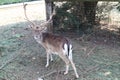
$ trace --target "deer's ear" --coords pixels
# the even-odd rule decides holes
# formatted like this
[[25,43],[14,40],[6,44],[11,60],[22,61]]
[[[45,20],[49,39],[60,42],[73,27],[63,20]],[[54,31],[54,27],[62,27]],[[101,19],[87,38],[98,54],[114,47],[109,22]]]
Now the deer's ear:
[[47,27],[43,27],[42,31],[45,32],[47,31]]
[[44,30],[47,30],[47,27],[45,27]]

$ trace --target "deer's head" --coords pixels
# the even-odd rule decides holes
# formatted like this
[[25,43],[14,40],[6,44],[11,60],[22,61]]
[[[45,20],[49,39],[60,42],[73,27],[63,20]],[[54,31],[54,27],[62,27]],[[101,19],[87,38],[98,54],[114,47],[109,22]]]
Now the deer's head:
[[32,21],[31,22],[27,16],[26,11],[26,6],[28,5],[23,3],[24,12],[26,19],[30,24],[29,23],[29,28],[33,30],[34,31],[38,31],[43,32],[47,31],[47,27],[49,26],[52,21],[53,14],[54,16],[55,14],[55,10],[54,12],[51,16],[49,20],[42,23],[38,25],[36,24]]
[[23,3],[24,12],[26,20],[31,24],[28,25],[31,30],[36,31],[46,31],[47,29],[47,24],[45,23],[43,23],[39,25],[35,24],[35,22],[29,20],[29,18],[27,17],[26,10],[26,6],[28,5]]

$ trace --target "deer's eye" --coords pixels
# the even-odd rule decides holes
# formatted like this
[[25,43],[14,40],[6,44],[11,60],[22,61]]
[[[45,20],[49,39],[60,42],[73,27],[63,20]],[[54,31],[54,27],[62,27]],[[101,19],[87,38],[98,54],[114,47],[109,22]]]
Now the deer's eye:
[[39,29],[39,27],[36,27],[36,29]]

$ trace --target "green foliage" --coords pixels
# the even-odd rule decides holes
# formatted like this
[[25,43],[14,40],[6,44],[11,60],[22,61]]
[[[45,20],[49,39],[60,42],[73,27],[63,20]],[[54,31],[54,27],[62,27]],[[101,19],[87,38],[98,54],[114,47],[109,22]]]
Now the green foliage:
[[30,0],[0,0],[0,5],[9,4],[17,3],[22,2],[32,1]]
[[56,15],[54,19],[55,19],[53,25],[54,23],[55,29],[62,29],[62,31],[64,30],[68,30],[74,32],[75,32],[80,35],[84,34],[85,33],[91,33],[92,27],[92,25],[88,23],[86,19],[84,18],[86,17],[84,13],[85,13],[83,8],[86,6],[82,5],[83,3],[84,2],[80,2],[74,1],[76,2],[68,2],[62,3],[62,5],[56,8]]
[[70,2],[66,2],[68,3],[63,3],[61,7],[57,7],[56,12],[57,13],[54,19],[56,20],[54,21],[55,23],[54,22],[55,26],[59,26],[59,28],[70,29],[71,28],[75,28],[79,27],[80,23],[80,21],[78,17],[74,14],[73,9],[74,3]]

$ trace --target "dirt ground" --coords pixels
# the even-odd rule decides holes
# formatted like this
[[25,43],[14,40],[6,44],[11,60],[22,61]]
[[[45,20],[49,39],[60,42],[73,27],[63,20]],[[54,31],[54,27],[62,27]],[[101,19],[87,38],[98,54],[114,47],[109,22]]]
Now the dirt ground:
[[[26,21],[25,18],[23,6],[23,3],[18,3],[20,4],[16,4],[6,5],[0,6],[0,19],[1,23],[0,21],[0,26],[3,26],[8,24],[12,24],[20,22],[22,22]],[[27,10],[26,11],[28,16],[30,20],[45,20],[45,15],[46,17],[45,12],[45,7],[44,0],[39,1],[27,2],[24,2],[28,4],[27,6]]]
[[[92,35],[88,36],[85,36],[82,41],[80,36],[74,33],[70,33],[68,32],[65,34],[59,34],[70,38],[74,47],[73,54],[73,59],[76,65],[78,73],[79,73],[80,77],[79,79],[76,79],[74,75],[73,69],[70,66],[70,70],[67,75],[63,75],[63,73],[65,69],[65,64],[58,56],[54,55],[54,61],[49,64],[51,65],[47,68],[45,68],[46,60],[46,54],[44,48],[40,45],[34,40],[33,35],[31,31],[28,27],[26,22],[23,21],[21,22],[12,23],[1,25],[0,32],[0,80],[38,80],[42,79],[47,80],[120,80],[120,45],[119,41],[113,38],[111,34],[106,34],[109,32],[104,32],[105,35],[103,35],[103,31],[99,32],[100,33],[96,32]],[[36,22],[41,22],[40,20]]]

